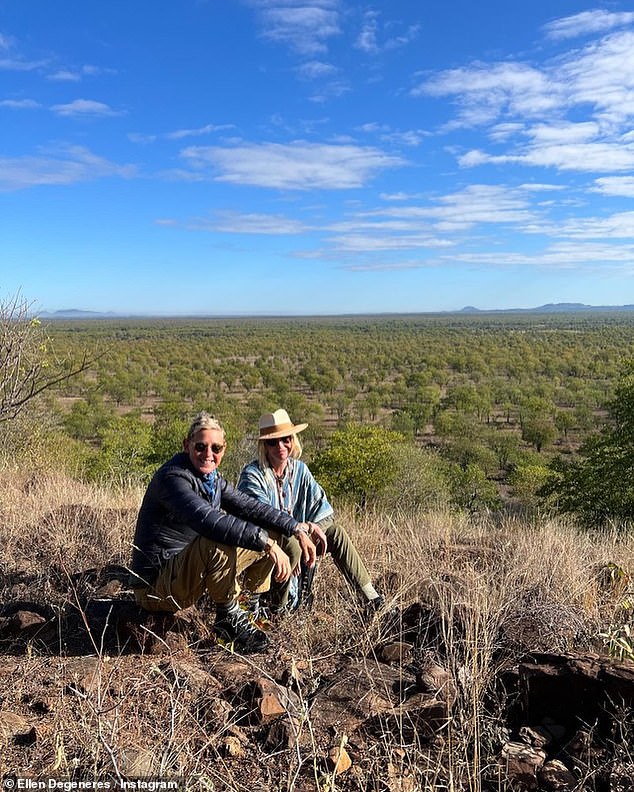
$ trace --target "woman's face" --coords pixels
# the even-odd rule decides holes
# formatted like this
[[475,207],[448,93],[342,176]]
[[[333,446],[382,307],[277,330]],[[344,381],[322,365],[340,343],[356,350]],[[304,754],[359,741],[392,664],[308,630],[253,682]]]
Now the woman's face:
[[274,469],[281,469],[285,468],[289,456],[292,448],[293,441],[293,437],[290,435],[284,437],[265,440],[266,454],[269,465]]
[[226,446],[223,431],[215,429],[200,429],[192,438],[184,440],[184,449],[188,454],[192,465],[197,472],[204,475],[211,473],[219,466],[223,458]]

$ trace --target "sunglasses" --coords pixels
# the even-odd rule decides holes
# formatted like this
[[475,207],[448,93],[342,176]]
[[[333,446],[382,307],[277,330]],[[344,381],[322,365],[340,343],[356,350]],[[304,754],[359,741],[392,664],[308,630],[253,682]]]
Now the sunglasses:
[[220,454],[225,448],[226,444],[213,443],[209,444],[201,442],[197,442],[193,445],[196,452],[204,452],[207,448],[211,449],[212,453],[216,454]]
[[283,437],[265,440],[265,444],[270,447],[276,447],[279,443],[283,443],[285,445],[291,445],[293,437],[290,435]]

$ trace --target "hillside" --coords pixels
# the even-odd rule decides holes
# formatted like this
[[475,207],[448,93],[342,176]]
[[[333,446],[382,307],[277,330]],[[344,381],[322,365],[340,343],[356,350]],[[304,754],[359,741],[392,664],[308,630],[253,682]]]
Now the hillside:
[[269,653],[244,659],[215,644],[209,628],[209,607],[204,603],[171,623],[141,622],[130,603],[124,574],[141,490],[99,488],[61,476],[37,475],[6,467],[0,473],[0,540],[3,550],[0,572],[0,775],[117,784],[141,777],[144,784],[179,781],[181,788],[215,790],[467,790],[542,789],[626,790],[632,788],[631,723],[633,664],[614,662],[614,654],[627,654],[634,538],[619,533],[583,534],[564,521],[470,518],[447,512],[355,511],[340,505],[340,517],[357,542],[389,604],[373,621],[364,617],[328,558],[320,565],[314,610],[269,627],[275,646]]

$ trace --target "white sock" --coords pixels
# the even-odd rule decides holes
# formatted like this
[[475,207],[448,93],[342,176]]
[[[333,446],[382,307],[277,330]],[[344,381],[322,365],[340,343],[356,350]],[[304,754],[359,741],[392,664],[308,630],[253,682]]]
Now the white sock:
[[375,599],[380,596],[371,582],[362,587],[362,592],[369,602]]

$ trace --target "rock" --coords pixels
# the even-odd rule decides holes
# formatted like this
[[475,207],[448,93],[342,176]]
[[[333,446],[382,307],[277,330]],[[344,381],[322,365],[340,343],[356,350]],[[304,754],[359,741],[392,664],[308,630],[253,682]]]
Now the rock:
[[544,751],[528,746],[523,743],[509,742],[503,746],[501,753],[501,759],[508,779],[511,784],[526,790],[536,790],[538,784],[537,773],[545,763],[546,755]]
[[265,741],[268,748],[275,749],[286,749],[291,748],[296,745],[298,741],[302,744],[307,741],[302,740],[302,733],[299,719],[290,715],[285,718],[279,718],[273,722],[268,732]]
[[352,761],[346,749],[342,743],[341,745],[334,746],[329,750],[327,762],[329,770],[336,776],[338,776],[348,771],[352,765]]
[[122,776],[129,778],[140,778],[152,776],[156,774],[160,768],[160,764],[149,749],[141,748],[128,748],[123,751],[119,758],[119,770]]
[[558,760],[550,760],[545,763],[538,773],[540,784],[550,791],[555,792],[568,792],[576,789],[577,780],[572,772],[568,769],[564,763]]
[[386,786],[390,792],[416,792],[420,788],[417,783],[415,777],[411,775],[406,775],[397,768],[395,764],[389,761],[387,768],[387,773]]
[[256,688],[258,721],[261,723],[267,723],[287,713],[286,705],[287,698],[281,687],[271,680],[265,677],[261,677],[256,680]]
[[56,619],[52,617],[48,618],[41,614],[30,610],[20,609],[9,615],[0,617],[0,638],[8,640],[30,641],[36,639],[47,641],[55,637],[57,633]]
[[68,680],[67,689],[74,694],[85,696],[93,693],[97,691],[107,678],[107,673],[104,678],[103,664],[97,657],[79,657],[71,660],[66,664],[65,671],[65,675]]
[[222,740],[222,752],[224,756],[232,758],[243,758],[245,754],[244,747],[238,738],[229,734]]
[[541,727],[536,727],[522,726],[519,730],[519,734],[520,740],[526,744],[540,749],[548,746],[552,740],[551,734]]
[[24,738],[31,734],[32,728],[28,721],[22,716],[16,713],[5,710],[0,710],[0,745],[6,745],[13,741],[20,738]]
[[392,642],[382,646],[378,649],[377,654],[382,661],[386,663],[398,663],[402,665],[410,662],[412,657],[413,648],[413,644],[405,642]]
[[448,712],[452,708],[457,695],[456,686],[449,671],[442,667],[434,663],[427,663],[416,675],[416,680],[417,686],[420,691],[433,694],[435,698],[446,702]]
[[114,578],[98,588],[95,592],[95,598],[112,598],[118,596],[125,589],[120,581]]
[[597,655],[565,655],[533,654],[525,657],[518,667],[520,696],[524,704],[524,719],[537,724],[547,717],[554,718],[567,729],[575,728],[579,722],[588,723],[605,722],[615,710],[615,702],[624,707],[634,708],[634,663],[612,661]]
[[196,663],[182,657],[174,656],[169,660],[159,664],[159,668],[169,681],[180,686],[187,686],[194,693],[198,695],[204,694],[210,691],[220,691],[222,687],[219,681],[211,674]]

